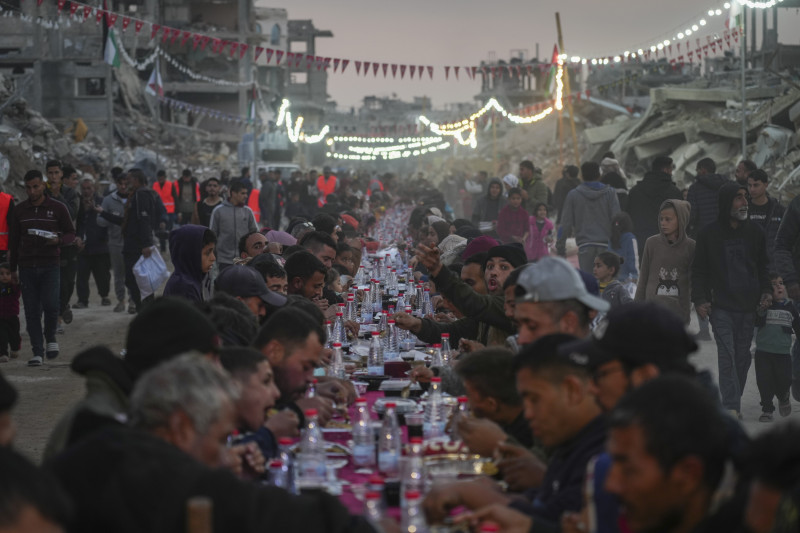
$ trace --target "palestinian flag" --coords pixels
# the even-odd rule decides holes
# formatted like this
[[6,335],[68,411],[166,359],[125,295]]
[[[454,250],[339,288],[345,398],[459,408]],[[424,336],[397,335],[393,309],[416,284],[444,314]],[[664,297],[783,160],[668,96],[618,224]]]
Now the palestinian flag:
[[558,46],[555,44],[551,61],[551,68],[548,77],[547,81],[548,95],[555,98],[556,90],[556,82],[558,66],[558,61],[559,53]]
[[109,29],[105,48],[104,57],[105,62],[115,68],[119,67],[121,63],[121,57],[115,29]]

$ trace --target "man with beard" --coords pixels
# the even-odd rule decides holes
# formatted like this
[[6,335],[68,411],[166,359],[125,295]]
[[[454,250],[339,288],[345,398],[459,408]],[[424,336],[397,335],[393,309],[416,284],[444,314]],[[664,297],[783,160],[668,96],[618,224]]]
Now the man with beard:
[[[117,220],[122,219],[125,211],[125,205],[128,199],[128,183],[127,174],[123,172],[115,177],[116,190],[104,197],[100,207],[95,206],[95,210],[99,213],[97,220],[97,226],[108,228],[108,244],[110,260],[114,281],[114,290],[117,300],[117,304],[113,310],[115,312],[123,312],[125,308],[125,269],[123,253],[123,239],[121,226],[112,222],[110,216]],[[131,299],[130,308],[135,311],[135,305]],[[101,216],[104,212],[107,216]]]
[[760,299],[771,298],[771,286],[767,270],[768,261],[764,233],[757,225],[748,220],[748,204],[745,186],[734,182],[721,186],[719,194],[719,213],[717,221],[703,228],[698,235],[695,256],[692,268],[692,299],[700,319],[710,316],[718,352],[719,383],[724,407],[741,419],[741,399],[752,357],[750,351],[754,330],[755,309]]

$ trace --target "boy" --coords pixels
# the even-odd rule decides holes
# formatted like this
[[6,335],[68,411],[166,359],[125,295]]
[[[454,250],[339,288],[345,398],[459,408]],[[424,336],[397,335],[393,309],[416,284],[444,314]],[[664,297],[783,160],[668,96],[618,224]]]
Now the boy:
[[17,359],[21,345],[19,314],[20,285],[13,281],[9,263],[0,263],[0,363],[9,362],[9,349],[10,347],[10,358]]
[[508,197],[508,204],[499,211],[497,222],[497,233],[504,244],[516,243],[524,243],[524,236],[528,231],[530,214],[521,206],[523,198],[521,189],[514,187],[509,190]]
[[208,274],[216,260],[215,249],[217,240],[215,234],[206,227],[191,224],[187,224],[171,231],[169,236],[170,250],[174,271],[168,280],[163,292],[163,296],[179,296],[196,303],[203,302],[210,298],[211,291]]
[[778,274],[771,274],[770,278],[773,290],[772,296],[765,295],[758,306],[755,323],[757,327],[755,361],[756,379],[761,398],[762,412],[759,422],[772,422],[774,409],[773,397],[777,397],[779,404],[779,412],[782,417],[788,416],[791,412],[789,393],[792,379],[792,371],[790,353],[792,342],[792,332],[800,333],[800,317],[792,301],[788,299],[783,280]]

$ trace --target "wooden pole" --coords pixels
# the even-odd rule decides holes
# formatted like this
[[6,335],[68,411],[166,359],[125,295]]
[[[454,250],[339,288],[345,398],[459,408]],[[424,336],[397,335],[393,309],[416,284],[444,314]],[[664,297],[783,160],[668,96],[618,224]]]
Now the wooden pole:
[[[580,157],[577,139],[572,103],[570,98],[571,94],[569,73],[566,67],[566,62],[565,60],[563,71],[563,83],[564,87],[563,96],[565,102],[561,102],[566,105],[569,115],[572,139],[574,144],[575,164],[580,167]],[[558,37],[559,49],[560,54],[565,54],[565,51],[560,20],[560,14],[556,12],[556,20]]]

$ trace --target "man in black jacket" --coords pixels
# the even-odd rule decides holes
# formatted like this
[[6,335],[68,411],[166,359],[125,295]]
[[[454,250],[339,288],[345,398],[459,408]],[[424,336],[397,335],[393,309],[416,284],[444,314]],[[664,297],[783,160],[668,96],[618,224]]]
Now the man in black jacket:
[[761,227],[765,234],[767,244],[768,270],[772,271],[774,266],[775,240],[785,209],[777,199],[771,197],[767,192],[769,177],[763,169],[756,169],[749,174],[747,187],[749,195],[748,218]]
[[642,256],[646,240],[651,236],[659,233],[658,218],[660,207],[665,200],[672,199],[683,199],[680,191],[675,185],[672,179],[672,174],[674,167],[672,158],[660,156],[653,161],[652,170],[646,173],[643,179],[630,190],[627,210],[633,222],[633,231],[637,240],[640,258]]
[[[100,216],[113,223],[122,226],[123,246],[123,254],[125,266],[125,283],[131,295],[131,300],[136,306],[134,313],[139,311],[142,303],[140,291],[133,272],[133,267],[141,256],[150,257],[153,244],[153,229],[157,213],[154,193],[147,188],[147,178],[141,169],[135,168],[128,171],[128,184],[129,196],[125,208],[125,215],[121,217],[99,209]],[[151,294],[147,300],[153,299]]]
[[49,466],[75,503],[75,515],[68,528],[70,532],[138,532],[165,533],[185,530],[187,500],[199,496],[210,498],[213,508],[213,532],[303,531],[308,532],[370,532],[374,529],[362,518],[351,516],[335,497],[322,492],[311,495],[295,496],[280,488],[263,486],[239,480],[224,467],[231,467],[226,438],[235,430],[235,402],[239,393],[229,376],[214,363],[190,354],[161,365],[139,378],[131,398],[132,427],[110,428],[85,439],[55,459]]
[[724,407],[741,417],[741,398],[751,361],[750,348],[754,330],[754,312],[760,298],[772,292],[767,267],[766,243],[763,231],[747,219],[748,214],[746,188],[733,181],[720,187],[718,220],[702,229],[698,236],[695,256],[692,268],[692,300],[700,318],[710,317],[718,350],[719,383]]

